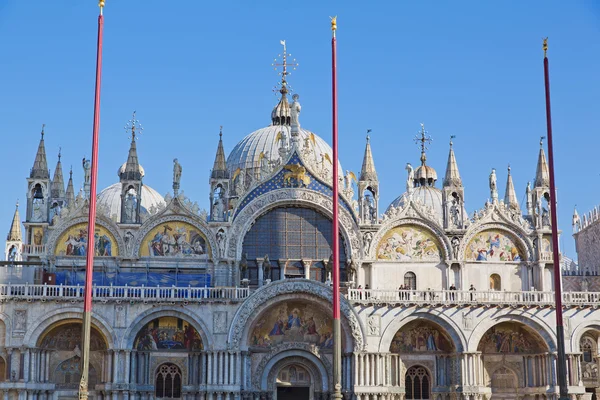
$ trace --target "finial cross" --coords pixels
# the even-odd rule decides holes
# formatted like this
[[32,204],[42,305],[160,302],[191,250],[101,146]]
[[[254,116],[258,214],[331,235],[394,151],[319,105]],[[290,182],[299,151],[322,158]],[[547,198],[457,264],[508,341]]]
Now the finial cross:
[[432,136],[427,135],[428,132],[424,129],[424,125],[425,124],[421,123],[421,131],[416,135],[414,139],[415,143],[421,147],[421,152],[424,153],[428,149],[427,145],[431,143],[433,141],[431,137]]
[[[283,53],[278,55],[278,58],[275,58],[272,64],[276,72],[280,67],[282,71],[277,73],[282,77],[281,81],[282,87],[287,83],[286,76],[292,73],[288,71],[288,67],[294,70],[299,66],[295,59],[288,60],[292,55],[289,53],[287,53],[286,41],[281,39],[280,43],[283,47]],[[281,61],[277,60],[281,57]]]
[[130,140],[135,141],[136,137],[136,133],[138,135],[142,133],[143,129],[143,128],[139,120],[136,119],[136,112],[134,109],[132,119],[128,121],[124,128],[126,132],[131,132]]

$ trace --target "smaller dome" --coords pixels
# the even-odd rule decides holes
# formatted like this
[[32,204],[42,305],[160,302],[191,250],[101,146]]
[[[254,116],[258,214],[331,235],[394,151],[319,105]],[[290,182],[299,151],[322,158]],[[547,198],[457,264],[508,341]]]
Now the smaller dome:
[[[97,203],[99,207],[105,207],[109,210],[109,214],[112,219],[115,215],[119,220],[121,216],[121,183],[116,183],[104,189],[98,194]],[[147,213],[149,209],[154,206],[157,207],[160,205],[166,205],[163,197],[155,190],[148,186],[144,185],[142,189],[141,203],[142,213]]]
[[[122,164],[122,165],[118,170],[117,176],[121,178],[121,174],[125,172],[125,169],[127,164],[126,162]],[[145,176],[145,172],[144,168],[140,165],[139,166],[141,174],[141,178]]]
[[[441,190],[432,186],[418,186],[413,189],[412,197],[413,201],[420,203],[433,208],[434,212],[439,216],[443,216],[442,195]],[[393,201],[386,211],[389,211],[392,206],[396,208],[403,207],[408,203],[408,193],[404,193]]]
[[437,179],[437,173],[433,167],[423,164],[416,169],[414,177],[415,181],[421,185],[426,185],[424,184],[432,185]]

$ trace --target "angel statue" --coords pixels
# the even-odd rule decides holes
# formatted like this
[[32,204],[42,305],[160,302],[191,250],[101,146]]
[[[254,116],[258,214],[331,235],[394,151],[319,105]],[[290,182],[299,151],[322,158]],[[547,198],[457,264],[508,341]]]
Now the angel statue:
[[497,200],[498,196],[497,189],[497,184],[496,171],[493,167],[489,177],[489,184],[492,200]]
[[175,196],[177,196],[177,193],[180,187],[180,181],[182,172],[182,168],[180,164],[179,163],[177,158],[176,157],[173,161],[174,165],[173,166],[173,188]]

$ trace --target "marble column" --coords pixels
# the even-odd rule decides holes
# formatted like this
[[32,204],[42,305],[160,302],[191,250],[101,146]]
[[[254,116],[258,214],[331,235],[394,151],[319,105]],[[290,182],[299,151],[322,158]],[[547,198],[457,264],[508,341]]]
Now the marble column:
[[23,378],[25,382],[29,382],[30,378],[30,348],[26,348],[21,351],[24,355],[23,370],[23,374],[24,374]]
[[131,355],[131,350],[128,349],[124,351],[125,353],[125,359],[124,378],[124,383],[130,383],[130,375]]

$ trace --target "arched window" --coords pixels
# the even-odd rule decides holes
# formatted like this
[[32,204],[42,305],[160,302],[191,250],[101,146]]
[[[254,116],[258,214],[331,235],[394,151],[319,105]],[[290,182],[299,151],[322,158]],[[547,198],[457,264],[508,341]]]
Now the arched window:
[[420,366],[413,366],[406,371],[405,380],[406,400],[421,400],[430,399],[430,385],[431,383],[429,375],[426,369]]
[[155,384],[155,395],[157,399],[177,399],[181,397],[182,378],[180,368],[171,363],[166,363],[161,365],[160,365],[156,373]]
[[[286,272],[286,265],[291,265],[295,262],[315,263],[327,261],[332,253],[332,221],[327,217],[312,209],[296,207],[278,207],[269,211],[258,218],[244,237],[242,254],[247,254],[249,280],[252,285],[258,285],[259,268],[263,258],[268,254],[271,265],[271,280],[284,279]],[[343,282],[346,276],[344,267],[346,259],[343,236],[340,234],[340,277]]]
[[411,272],[407,272],[404,276],[404,287],[409,290],[416,290],[417,284],[416,277],[415,273]]
[[497,274],[492,274],[489,279],[489,286],[490,290],[494,290],[499,291],[501,290],[501,277]]
[[595,347],[596,347],[593,339],[587,336],[583,336],[580,342],[580,350],[583,354],[583,361],[586,362],[592,362],[595,351]]

